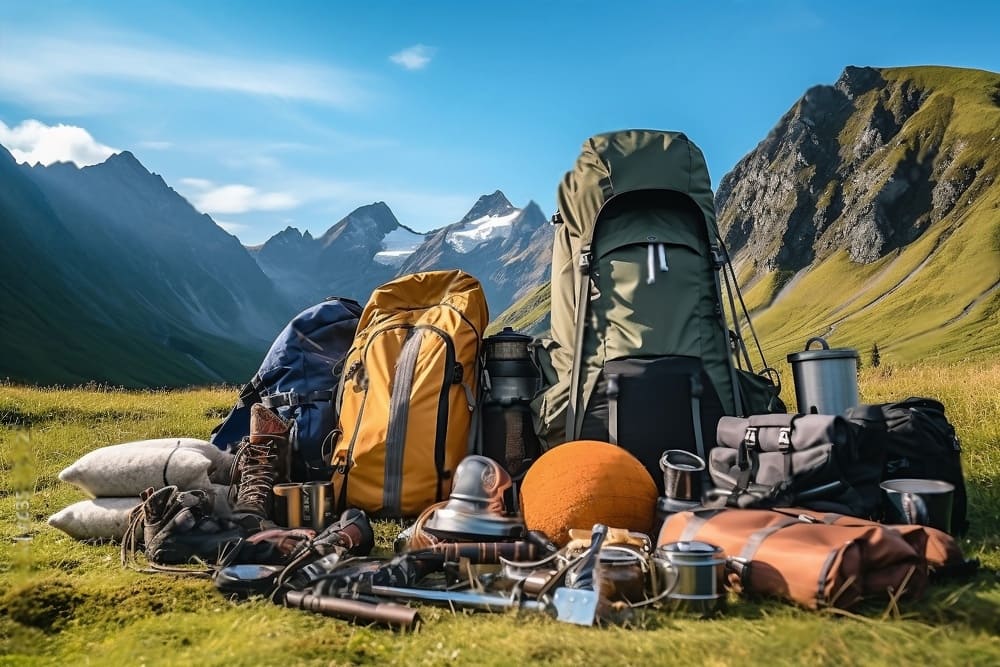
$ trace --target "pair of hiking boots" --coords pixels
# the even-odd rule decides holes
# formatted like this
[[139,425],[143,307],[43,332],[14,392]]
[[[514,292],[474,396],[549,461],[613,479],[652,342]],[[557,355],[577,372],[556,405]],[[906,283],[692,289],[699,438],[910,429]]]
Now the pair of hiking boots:
[[[205,491],[181,491],[175,486],[147,490],[142,496],[143,503],[133,512],[129,534],[123,543],[122,562],[132,561],[139,539],[149,562],[160,565],[185,563],[195,560],[211,563],[219,562],[227,550],[239,547],[247,536],[278,528],[271,519],[272,490],[275,483],[289,480],[291,475],[291,456],[290,435],[292,424],[259,403],[251,407],[250,434],[239,444],[230,473],[231,481],[228,502],[231,511],[223,514],[211,494]],[[294,537],[312,538],[312,534]]]

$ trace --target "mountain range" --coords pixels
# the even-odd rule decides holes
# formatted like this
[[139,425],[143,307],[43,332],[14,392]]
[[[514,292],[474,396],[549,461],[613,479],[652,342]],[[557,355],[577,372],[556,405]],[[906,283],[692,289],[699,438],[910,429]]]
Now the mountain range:
[[273,337],[296,312],[333,294],[365,302],[375,287],[407,272],[460,267],[481,278],[490,305],[498,313],[539,283],[552,245],[545,216],[534,202],[519,210],[499,191],[481,197],[463,219],[423,235],[403,226],[383,201],[360,207],[316,238],[289,227],[259,246],[246,248],[126,152],[115,154],[100,164],[82,168],[63,162],[48,166],[19,164],[0,146],[0,280],[5,289],[0,292],[0,378],[45,384],[77,384],[90,381],[134,387],[243,382],[251,376]]
[[500,312],[543,280],[552,239],[546,216],[533,201],[522,209],[515,208],[500,190],[481,197],[461,220],[427,233],[416,232],[399,222],[387,204],[378,202],[356,209],[317,239],[290,226],[259,246],[247,248],[262,270],[298,309],[332,295],[350,297],[364,303],[374,288],[399,275],[443,268],[457,268],[467,271],[481,280],[492,312]]
[[[244,381],[255,369],[269,341],[296,311],[329,295],[346,296],[364,302],[375,286],[408,272],[461,267],[482,280],[496,328],[504,323],[535,334],[547,329],[552,230],[535,202],[516,209],[499,190],[481,197],[463,218],[422,234],[402,224],[384,201],[357,208],[318,237],[289,227],[258,246],[244,247],[125,151],[89,168],[60,162],[47,167],[19,164],[0,146],[0,347],[0,378],[46,384],[94,381],[127,386],[165,386]],[[996,355],[1000,344],[1000,75],[982,71],[935,67],[877,69],[848,67],[834,84],[812,87],[780,118],[770,133],[719,182],[716,199],[717,217],[753,319],[771,362],[802,347],[811,336],[825,335],[835,347],[879,348],[883,361],[953,360]]]

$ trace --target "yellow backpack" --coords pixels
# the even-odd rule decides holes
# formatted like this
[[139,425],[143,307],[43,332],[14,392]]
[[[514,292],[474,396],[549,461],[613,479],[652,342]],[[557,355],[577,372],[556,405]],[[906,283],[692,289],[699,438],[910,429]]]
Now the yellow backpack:
[[375,289],[362,314],[353,344],[347,355],[338,395],[340,435],[333,454],[335,493],[340,509],[351,506],[382,517],[414,516],[433,503],[449,497],[452,472],[469,450],[481,372],[480,336],[489,319],[485,296],[478,280],[459,270],[418,273],[400,277]]

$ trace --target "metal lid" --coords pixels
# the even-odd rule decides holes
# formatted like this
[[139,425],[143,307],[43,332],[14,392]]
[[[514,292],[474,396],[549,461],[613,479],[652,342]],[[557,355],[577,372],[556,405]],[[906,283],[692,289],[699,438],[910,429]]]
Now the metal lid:
[[533,340],[531,336],[519,333],[513,330],[513,328],[508,326],[503,328],[501,332],[492,335],[485,338],[485,342],[520,342],[526,344],[530,343]]
[[502,331],[484,339],[484,346],[487,360],[512,360],[529,358],[528,345],[533,341],[533,337],[515,332],[511,327],[504,327]]
[[[815,337],[808,340],[804,351],[787,355],[787,361],[790,363],[828,359],[846,359],[848,358],[859,359],[858,351],[852,348],[840,348],[830,349],[825,339],[819,337]],[[819,342],[823,348],[814,350],[809,349],[814,342]]]

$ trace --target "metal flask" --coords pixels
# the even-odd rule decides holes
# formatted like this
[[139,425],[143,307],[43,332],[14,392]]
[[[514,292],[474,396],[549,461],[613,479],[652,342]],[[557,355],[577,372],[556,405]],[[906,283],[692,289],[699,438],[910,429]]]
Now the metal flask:
[[486,380],[483,404],[483,454],[501,463],[515,481],[519,480],[533,461],[540,455],[540,445],[535,433],[530,403],[538,388],[540,376],[532,360],[529,345],[534,338],[516,332],[506,326],[501,332],[484,339]]
[[[791,366],[797,401],[797,411],[802,414],[814,414],[837,415],[859,403],[857,380],[858,361],[859,357],[857,350],[849,348],[830,349],[825,339],[817,336],[808,340],[804,351],[788,355],[787,360]],[[822,349],[809,349],[813,344],[818,342]]]

